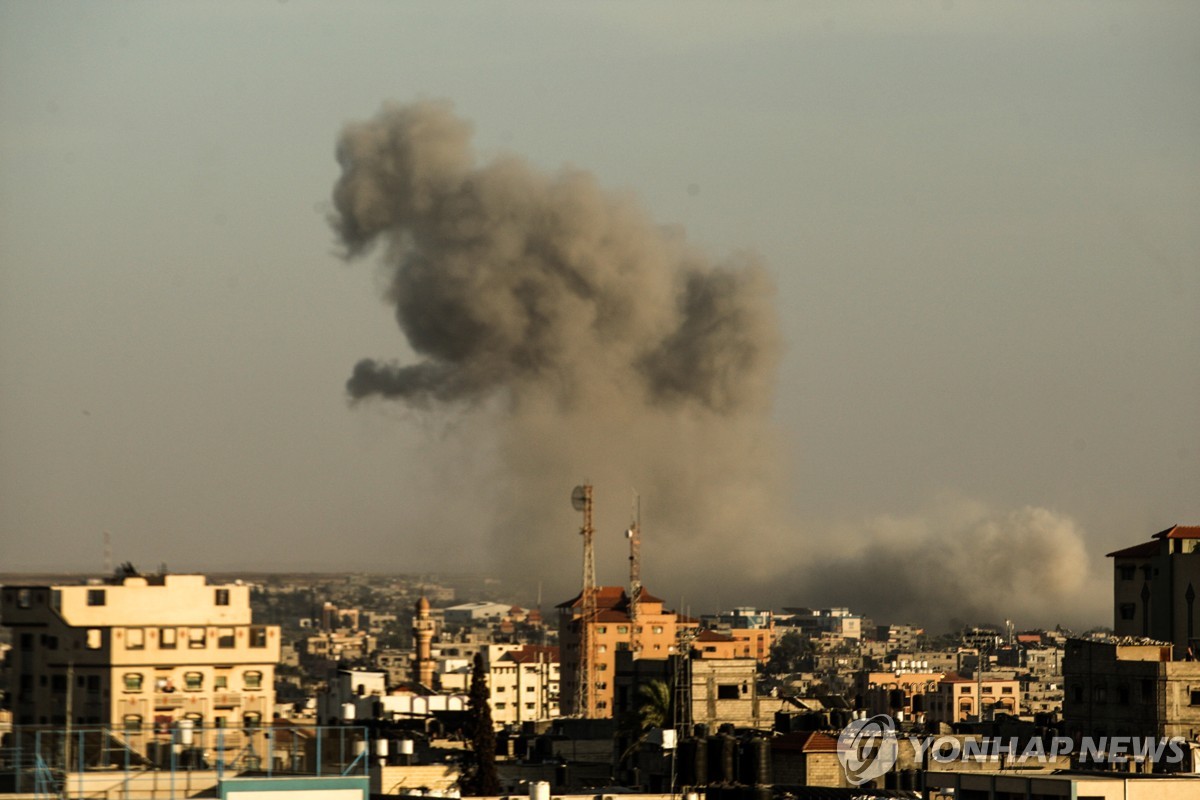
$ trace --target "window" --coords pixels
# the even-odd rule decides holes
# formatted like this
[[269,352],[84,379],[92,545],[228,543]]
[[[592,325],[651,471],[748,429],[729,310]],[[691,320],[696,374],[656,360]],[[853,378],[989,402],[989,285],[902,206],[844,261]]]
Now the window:
[[1133,620],[1136,612],[1136,603],[1121,603],[1119,606],[1119,612],[1122,620]]
[[982,688],[983,695],[984,694],[992,694],[993,692],[993,687],[991,686],[986,686]]
[[206,629],[201,627],[189,628],[188,640],[189,638],[189,647],[193,649],[201,649],[205,647],[206,633]]
[[249,634],[249,647],[254,648],[265,648],[267,645],[267,630],[265,626],[251,626]]
[[227,718],[224,716],[214,716],[214,728],[227,728]]
[[22,633],[20,636],[20,649],[25,652],[31,652],[34,648],[34,635],[30,633]]
[[57,694],[64,694],[67,689],[66,675],[58,674],[51,677],[51,691]]
[[216,675],[214,678],[214,689],[220,690],[221,689],[226,689],[228,685],[228,677],[225,675]]
[[229,590],[225,588],[219,588],[214,590],[215,600],[215,605],[222,606],[227,606],[230,604],[229,599]]
[[1102,686],[1098,686],[1094,688],[1094,701],[1097,703],[1106,703],[1107,697],[1106,688]]
[[531,702],[525,704],[525,708],[529,710],[533,710],[535,708],[535,704]]
[[970,689],[969,687],[964,685],[960,687],[960,694],[966,694],[970,693]]
[[652,631],[655,634],[662,634],[663,632],[663,627],[661,626],[653,626]]
[[494,707],[498,710],[504,710],[506,707],[506,703],[502,702],[497,702]]
[[137,733],[141,731],[143,721],[141,715],[131,714],[123,716],[123,726],[126,733]]
[[261,689],[263,675],[261,671],[248,671],[244,673],[244,681],[246,689]]
[[100,693],[100,676],[96,675],[88,675],[86,678],[86,691],[90,694]]
[[260,713],[256,712],[248,712],[243,715],[243,726],[246,728],[256,728],[260,726],[262,717]]
[[234,647],[234,628],[217,628],[217,647],[223,649],[230,649]]
[[124,686],[126,692],[138,692],[142,691],[143,681],[143,675],[140,673],[126,673],[124,676]]
[[597,626],[596,631],[597,633],[601,634],[605,634],[607,630],[606,626]]
[[717,699],[724,700],[734,700],[739,699],[740,693],[737,685],[718,685],[717,690]]
[[188,672],[184,674],[185,690],[190,691],[200,691],[203,687],[203,674],[199,672]]
[[130,650],[139,650],[144,649],[145,641],[144,630],[141,628],[127,628],[125,632],[126,642],[126,648]]
[[1001,688],[1001,693],[1004,694],[1009,694],[1009,695],[1013,694],[1013,688],[1010,686],[1006,686]]
[[617,626],[617,634],[628,634],[629,630],[628,626]]
[[1190,705],[1195,706],[1200,705],[1200,690],[1194,689],[1190,691]]
[[1130,701],[1130,690],[1128,685],[1122,684],[1117,687],[1117,702],[1122,705],[1128,705]]
[[159,632],[159,645],[161,649],[175,649],[177,641],[177,630],[174,628],[161,628]]
[[91,628],[87,630],[86,637],[86,645],[87,649],[96,650],[102,648],[102,631],[97,628]]
[[533,692],[536,688],[532,686],[527,686],[525,689],[526,692]]
[[1133,565],[1120,565],[1118,569],[1121,580],[1133,580],[1136,572],[1136,567]]
[[89,589],[87,592],[87,606],[106,606],[106,590],[102,589]]
[[32,603],[32,592],[28,589],[20,589],[17,593],[17,606],[21,609],[27,609],[31,607]]

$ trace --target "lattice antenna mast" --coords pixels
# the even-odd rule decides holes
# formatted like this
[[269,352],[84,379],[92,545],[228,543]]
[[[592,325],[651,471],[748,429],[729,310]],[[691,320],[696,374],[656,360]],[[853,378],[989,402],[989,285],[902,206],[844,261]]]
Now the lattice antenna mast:
[[630,543],[630,607],[631,629],[630,649],[635,659],[639,657],[640,652],[639,627],[639,604],[642,591],[640,553],[641,538],[640,519],[640,496],[635,493],[633,503],[632,515],[633,521],[625,533]]
[[590,718],[596,715],[594,634],[592,630],[597,613],[594,548],[593,503],[592,485],[586,483],[576,487],[572,494],[572,506],[583,514],[583,523],[579,533],[583,536],[583,564],[579,622],[580,642],[579,671],[577,687],[576,712],[582,716]]

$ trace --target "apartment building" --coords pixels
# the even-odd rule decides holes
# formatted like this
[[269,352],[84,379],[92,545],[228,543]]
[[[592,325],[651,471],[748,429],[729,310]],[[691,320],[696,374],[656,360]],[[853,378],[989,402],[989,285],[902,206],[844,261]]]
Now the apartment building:
[[531,721],[549,720],[560,716],[560,667],[558,647],[526,645],[515,649],[508,649],[496,658],[488,660],[489,694],[493,723],[498,726],[515,725]]
[[945,676],[938,684],[936,692],[928,693],[926,703],[926,722],[953,723],[994,719],[997,714],[1016,716],[1020,713],[1021,690],[1019,681],[1015,679],[968,678],[953,674]]
[[150,725],[169,725],[186,718],[199,726],[242,726],[271,719],[274,705],[274,671],[280,657],[280,628],[252,624],[249,587],[238,584],[209,585],[204,575],[168,575],[145,577],[135,575],[82,585],[5,586],[0,596],[3,624],[13,629],[12,671],[14,724],[21,725],[55,725],[72,724],[102,724],[137,729]]
[[636,608],[637,621],[631,618],[632,607],[628,596],[622,587],[604,586],[596,589],[597,614],[589,621],[582,620],[582,601],[579,595],[559,605],[559,632],[562,661],[562,702],[564,715],[578,713],[575,704],[582,658],[581,643],[584,633],[591,649],[594,673],[591,677],[595,688],[595,711],[597,718],[613,717],[614,680],[616,652],[627,650],[633,652],[638,659],[664,660],[676,651],[680,630],[698,628],[698,621],[664,609],[664,601],[643,590]]
[[858,700],[857,707],[866,711],[871,715],[888,714],[916,721],[924,721],[928,697],[937,691],[938,684],[947,674],[940,671],[931,671],[919,662],[913,662],[912,667],[896,668],[891,671],[860,671],[855,677],[854,689]]
[[1200,626],[1195,601],[1200,588],[1200,526],[1175,525],[1152,536],[1150,541],[1109,553],[1114,565],[1114,630],[1117,636],[1140,636],[1173,643],[1175,659],[1185,658],[1190,648],[1194,657],[1200,649]]
[[1063,704],[1064,727],[1070,736],[1091,736],[1182,737],[1194,742],[1200,732],[1200,662],[1172,660],[1171,643],[1138,638],[1126,637],[1102,641],[1068,640],[1063,670],[1065,693]]

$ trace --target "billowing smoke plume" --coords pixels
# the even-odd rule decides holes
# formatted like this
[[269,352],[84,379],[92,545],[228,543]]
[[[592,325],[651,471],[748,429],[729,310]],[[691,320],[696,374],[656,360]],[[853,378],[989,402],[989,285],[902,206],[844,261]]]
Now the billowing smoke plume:
[[[771,280],[751,254],[714,262],[688,246],[678,231],[654,225],[631,197],[600,189],[590,174],[568,168],[549,175],[512,156],[480,164],[470,148],[471,128],[442,102],[386,107],[374,119],[346,127],[337,150],[343,173],[336,187],[333,224],[350,258],[379,246],[388,271],[388,295],[401,329],[418,358],[414,363],[362,360],[346,384],[351,398],[390,398],[429,412],[460,411],[455,435],[475,437],[495,466],[460,465],[471,486],[446,486],[447,497],[485,507],[495,568],[546,582],[550,599],[565,598],[578,587],[578,520],[565,501],[572,485],[587,476],[596,484],[602,581],[621,580],[620,539],[633,486],[647,499],[645,580],[651,589],[675,601],[683,595],[701,606],[740,603],[828,603],[803,581],[807,566],[830,561],[827,537],[790,531],[785,525],[783,467],[769,419],[780,344]],[[915,607],[942,599],[943,590],[927,591],[973,559],[970,542],[982,530],[975,528],[930,564],[885,547]],[[886,591],[872,579],[895,576],[874,571],[878,551],[838,553],[824,574],[859,593],[847,603]],[[994,574],[1010,578],[1004,548],[994,547]],[[979,574],[968,579],[978,597]]]
[[1109,599],[1099,594],[1090,579],[1089,557],[1080,528],[1072,519],[1045,509],[1029,507],[1009,512],[997,511],[980,502],[945,496],[920,513],[905,517],[882,516],[854,525],[839,525],[828,538],[821,561],[803,573],[808,591],[832,604],[860,607],[865,598],[881,621],[927,625],[939,630],[967,623],[1000,623],[1011,618],[1021,626],[1039,623],[1096,624],[1107,619],[1103,609]]
[[587,173],[567,171],[547,177],[514,158],[478,167],[468,146],[469,128],[444,105],[425,103],[405,108],[389,108],[371,122],[350,127],[341,140],[338,157],[344,171],[335,193],[338,232],[352,256],[382,238],[394,269],[390,291],[400,326],[423,361],[403,366],[366,360],[358,364],[347,388],[356,399],[377,394],[414,403],[476,401],[502,389],[519,401],[525,392],[550,392],[566,410],[598,406],[597,385],[620,390],[625,407],[645,409],[693,406],[720,416],[766,405],[778,342],[766,273],[749,258],[714,266],[688,250],[682,240],[650,224],[629,200],[602,192]]

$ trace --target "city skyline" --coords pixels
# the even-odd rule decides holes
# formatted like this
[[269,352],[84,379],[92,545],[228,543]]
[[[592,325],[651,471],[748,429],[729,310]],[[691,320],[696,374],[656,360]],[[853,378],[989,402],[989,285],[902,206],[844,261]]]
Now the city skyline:
[[[579,544],[568,494],[577,482],[596,483],[600,582],[621,584],[632,491],[643,495],[647,585],[669,597],[709,592],[713,605],[805,603],[941,611],[961,597],[968,619],[1009,599],[1030,622],[1109,623],[1107,553],[1172,525],[1199,523],[1200,255],[1195,40],[1200,11],[1178,4],[971,4],[751,6],[565,6],[341,7],[296,3],[131,5],[11,4],[0,10],[0,243],[0,559],[9,570],[98,567],[107,530],[117,559],[189,570],[344,568],[408,571],[513,569],[530,509],[545,510],[533,570],[561,593],[578,582]],[[685,481],[617,463],[618,440],[597,451],[549,448],[543,463],[514,463],[501,437],[504,391],[470,406],[423,410],[372,400],[349,404],[344,385],[360,358],[418,362],[388,306],[382,251],[345,265],[330,220],[342,127],[421,99],[446,100],[470,128],[478,166],[513,153],[543,176],[568,166],[591,174],[604,197],[630,197],[645,219],[719,264],[751,252],[773,286],[781,350],[767,412],[752,421],[763,474],[741,470],[735,503],[713,490],[700,520],[669,510],[723,478],[719,458]],[[648,448],[662,430],[646,423],[627,432]],[[745,442],[737,427],[720,429],[712,441]]]

